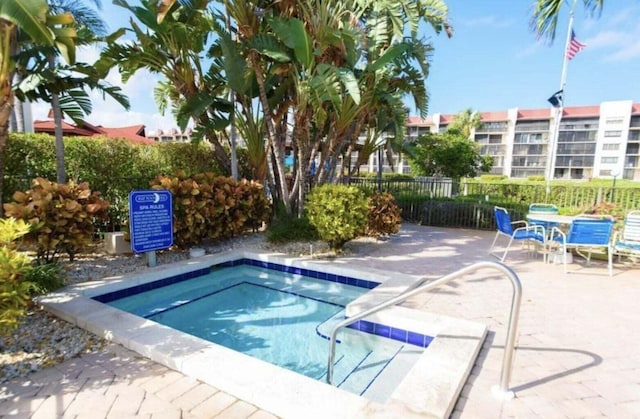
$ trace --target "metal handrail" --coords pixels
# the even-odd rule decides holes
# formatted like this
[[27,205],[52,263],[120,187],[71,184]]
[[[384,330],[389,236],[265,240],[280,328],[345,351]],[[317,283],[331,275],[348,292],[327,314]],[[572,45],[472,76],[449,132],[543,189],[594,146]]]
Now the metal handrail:
[[505,346],[500,383],[497,392],[503,393],[505,397],[512,397],[513,393],[508,388],[512,368],[519,311],[522,295],[522,287],[519,278],[511,268],[499,262],[488,261],[479,262],[427,283],[420,281],[415,285],[411,286],[399,295],[344,320],[335,325],[330,336],[330,345],[327,374],[327,383],[332,384],[333,378],[333,368],[338,330],[353,323],[390,306],[398,304],[413,296],[445,284],[455,279],[483,268],[491,268],[500,271],[511,280],[513,290],[507,336]]

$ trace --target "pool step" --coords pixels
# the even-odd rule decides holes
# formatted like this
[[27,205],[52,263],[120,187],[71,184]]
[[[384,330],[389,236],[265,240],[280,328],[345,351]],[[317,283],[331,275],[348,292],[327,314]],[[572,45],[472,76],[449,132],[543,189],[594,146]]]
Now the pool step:
[[[344,328],[339,333],[334,366],[333,385],[350,392],[364,396],[371,400],[383,403],[389,398],[395,387],[412,367],[425,350],[417,346],[405,344],[400,342],[374,335],[369,334],[352,329]],[[340,312],[317,327],[317,333],[327,339],[336,323],[344,319],[344,313]],[[325,374],[320,380],[327,379]],[[387,383],[394,383],[393,388]]]

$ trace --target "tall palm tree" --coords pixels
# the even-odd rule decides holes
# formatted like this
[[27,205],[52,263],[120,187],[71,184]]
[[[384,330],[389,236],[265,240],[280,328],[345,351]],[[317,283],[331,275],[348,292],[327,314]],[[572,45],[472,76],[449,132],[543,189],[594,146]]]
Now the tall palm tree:
[[[16,66],[15,56],[18,51],[18,46],[21,39],[28,39],[31,44],[49,46],[57,46],[63,55],[69,62],[73,62],[75,57],[75,47],[74,42],[75,30],[69,25],[73,24],[73,17],[65,13],[56,15],[51,14],[46,0],[3,0],[0,4],[0,203],[2,205],[2,196],[4,189],[4,153],[7,145],[9,120],[14,103],[14,96],[12,82]],[[3,215],[3,209],[0,205],[0,214]]]
[[[562,7],[566,0],[537,0],[535,4],[531,21],[531,27],[538,35],[546,38],[552,42],[555,38],[559,14]],[[585,10],[592,14],[601,11],[604,4],[604,0],[582,0]],[[575,3],[576,0],[569,0]]]

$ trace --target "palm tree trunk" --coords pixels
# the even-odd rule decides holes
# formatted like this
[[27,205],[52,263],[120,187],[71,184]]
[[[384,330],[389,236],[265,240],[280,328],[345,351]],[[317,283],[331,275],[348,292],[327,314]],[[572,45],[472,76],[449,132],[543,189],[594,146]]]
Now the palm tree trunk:
[[[56,165],[57,181],[60,185],[66,183],[66,174],[64,152],[64,144],[62,126],[62,113],[60,105],[59,96],[57,93],[52,93],[51,98],[51,103],[53,111],[55,140],[56,156]],[[54,71],[55,68],[55,56],[51,55],[49,58],[49,68]]]
[[0,86],[0,217],[4,217],[3,203],[4,183],[5,161],[5,152],[8,141],[8,133],[9,121],[13,105],[13,93],[8,82],[7,81],[6,86]]
[[270,165],[275,159],[275,171],[277,171],[278,185],[281,199],[288,215],[292,214],[291,198],[288,189],[284,167],[284,152],[275,135],[275,127],[273,122],[271,109],[269,104],[265,86],[265,81],[261,72],[261,68],[256,62],[256,57],[252,57],[249,61],[252,65],[259,89],[259,96],[264,112],[264,116],[267,128],[267,149],[270,148],[273,153],[273,159],[268,160]]

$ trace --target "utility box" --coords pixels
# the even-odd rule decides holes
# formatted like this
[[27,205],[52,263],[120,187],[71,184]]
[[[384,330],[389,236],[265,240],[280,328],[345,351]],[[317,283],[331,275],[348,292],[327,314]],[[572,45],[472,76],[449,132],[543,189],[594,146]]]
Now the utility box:
[[132,253],[131,244],[130,242],[125,240],[124,236],[124,232],[109,232],[104,234],[104,247],[106,252],[110,254],[121,254]]

